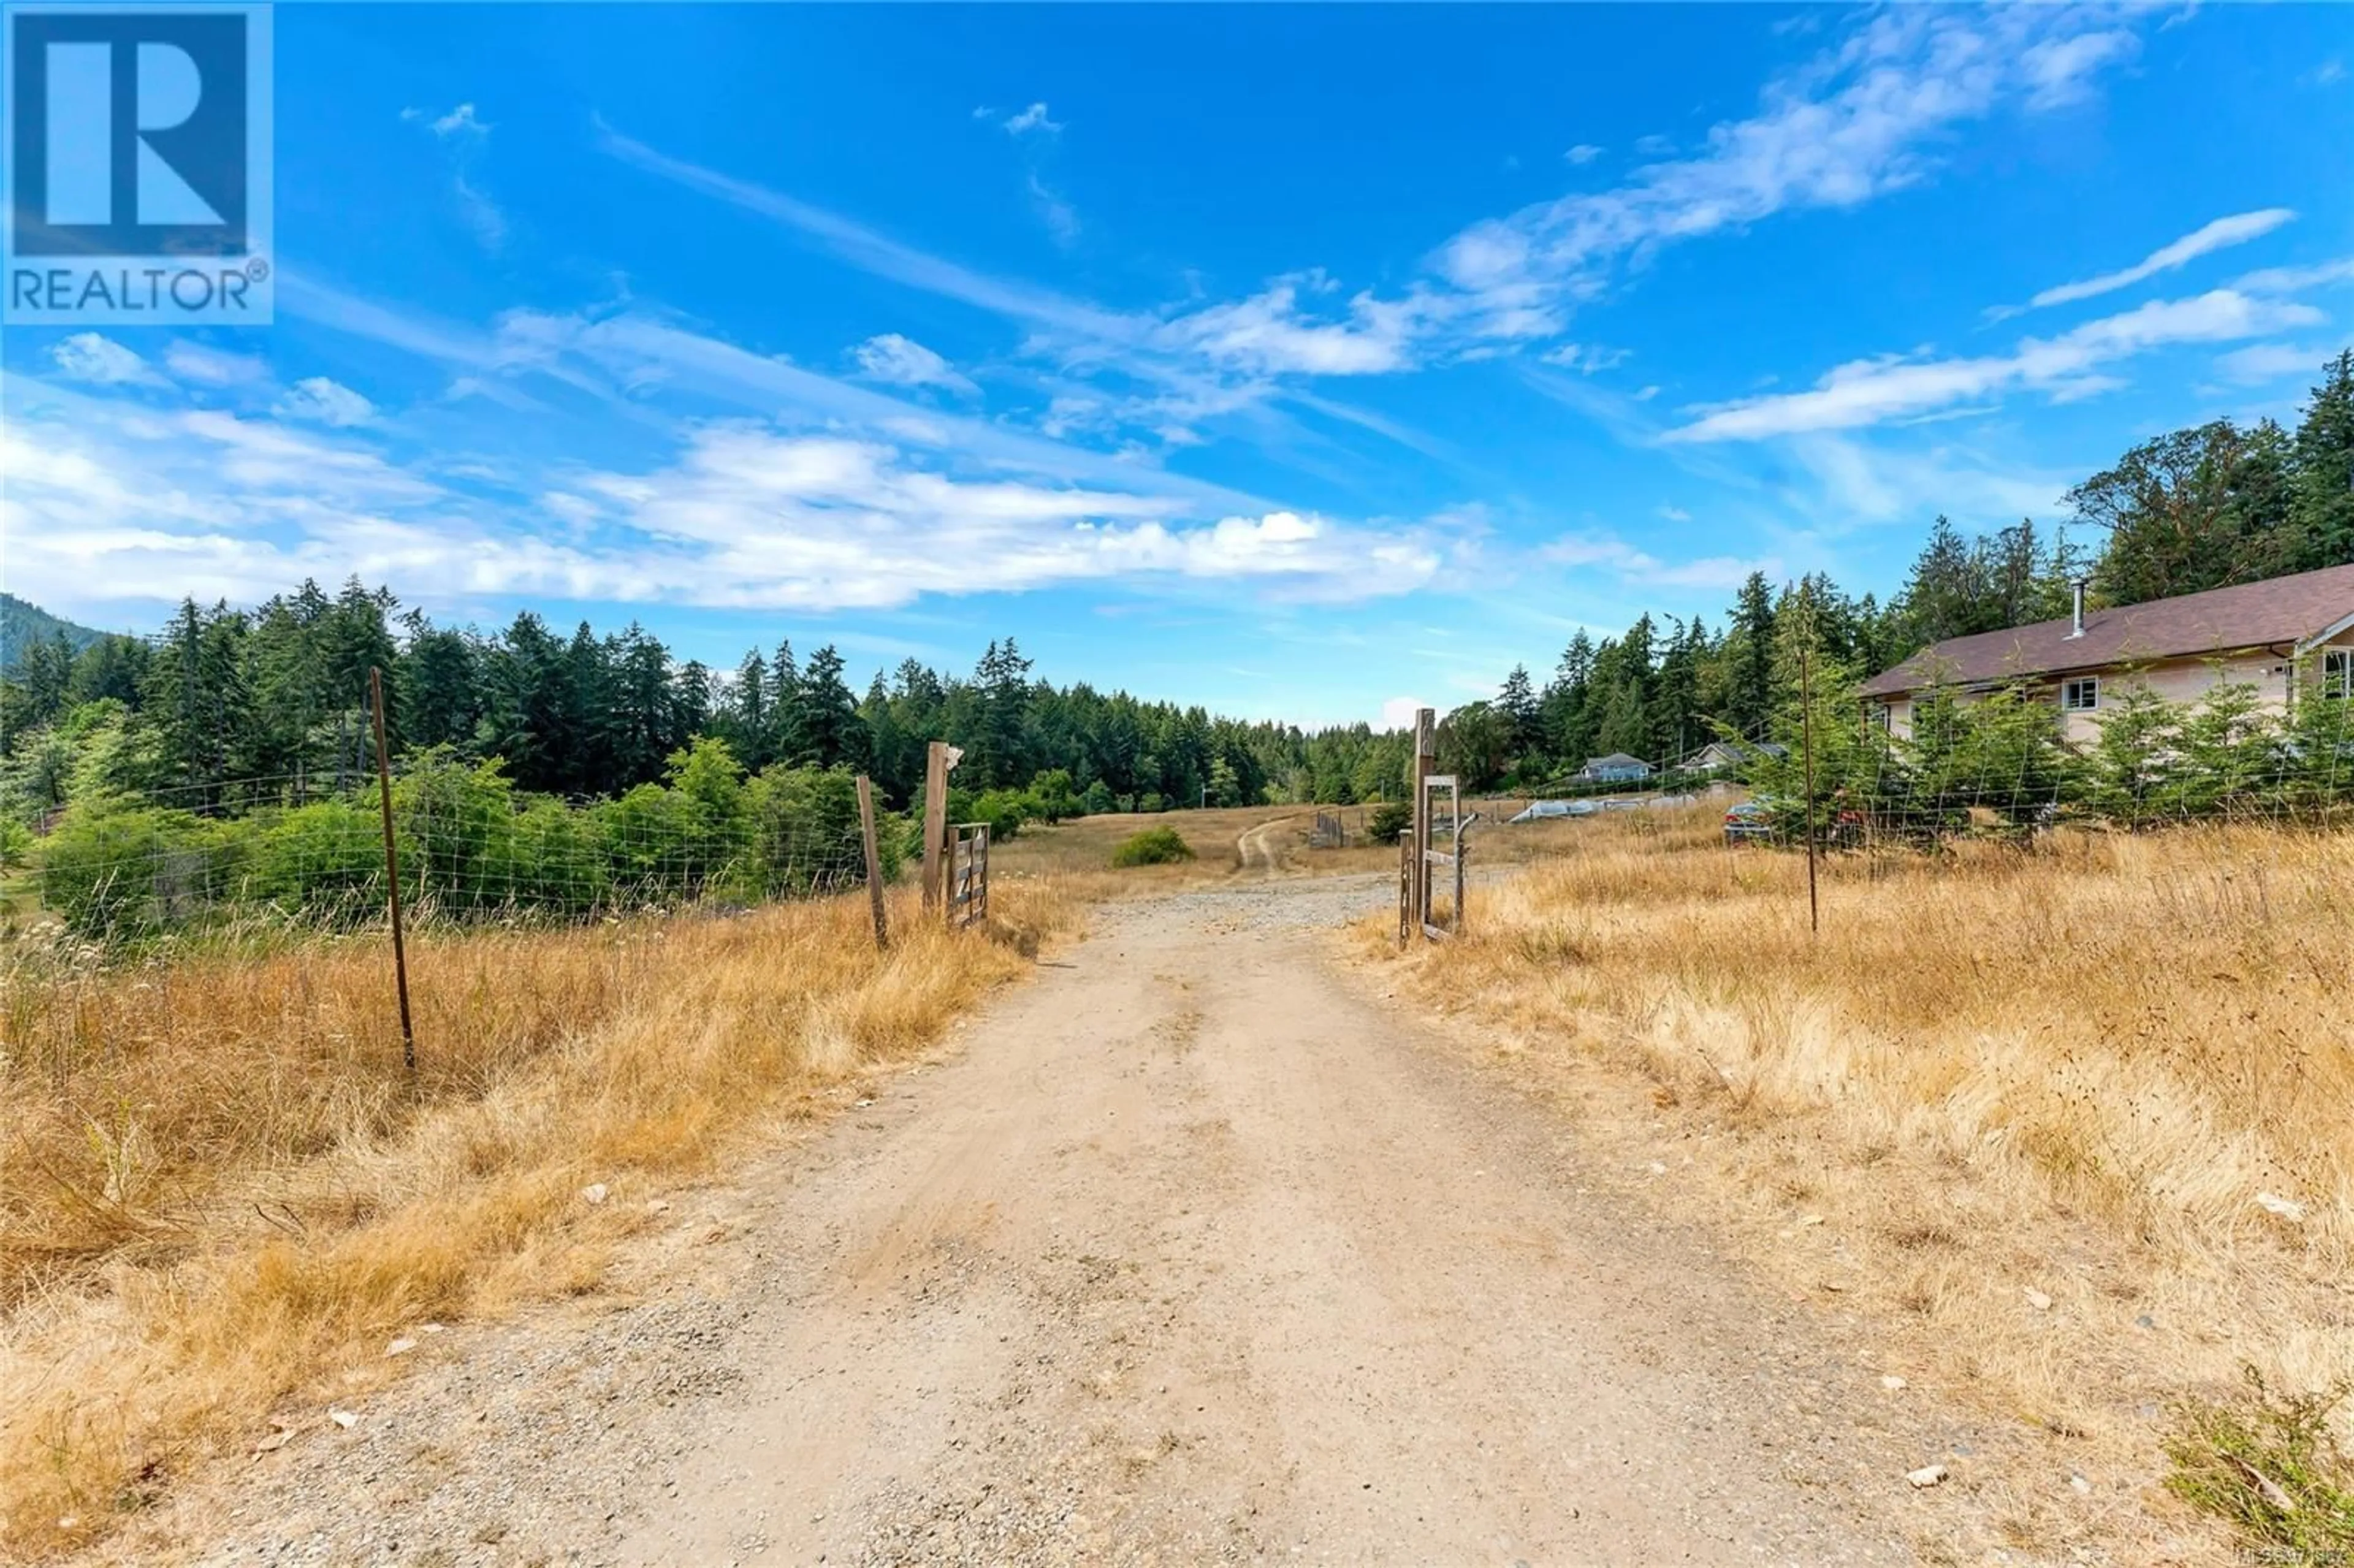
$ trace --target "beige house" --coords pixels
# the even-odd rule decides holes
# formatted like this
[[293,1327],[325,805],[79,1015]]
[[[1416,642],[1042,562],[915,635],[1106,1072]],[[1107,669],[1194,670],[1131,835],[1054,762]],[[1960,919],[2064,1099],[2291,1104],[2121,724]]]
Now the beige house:
[[1940,641],[1864,683],[1861,690],[1873,715],[1895,735],[1910,735],[1914,697],[1931,687],[1945,687],[1964,698],[2016,684],[2052,702],[2069,741],[2094,739],[2104,711],[2131,686],[2145,686],[2171,700],[2193,700],[2220,680],[2253,684],[2264,703],[2285,706],[2306,693],[2338,698],[2354,694],[2354,564],[2115,609],[2086,610],[2079,589],[2076,612],[2068,618]]

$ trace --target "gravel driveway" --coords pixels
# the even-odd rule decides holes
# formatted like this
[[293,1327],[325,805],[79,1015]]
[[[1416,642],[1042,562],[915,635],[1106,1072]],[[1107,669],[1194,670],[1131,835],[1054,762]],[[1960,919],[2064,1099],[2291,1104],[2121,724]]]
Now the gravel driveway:
[[1372,1562],[1454,1563],[1900,1563],[1954,1531],[1960,1498],[1907,1488],[1903,1474],[1969,1436],[1891,1398],[1821,1318],[1763,1292],[1626,1182],[1584,1160],[1574,1127],[1439,1052],[1326,959],[1329,926],[1388,904],[1394,878],[1253,882],[1106,908],[1094,933],[974,1019],[939,1062],[890,1079],[863,1106],[723,1188],[676,1195],[616,1270],[616,1293],[426,1340],[414,1375],[361,1403],[350,1431],[313,1426],[221,1488],[196,1489],[118,1546],[219,1563]]

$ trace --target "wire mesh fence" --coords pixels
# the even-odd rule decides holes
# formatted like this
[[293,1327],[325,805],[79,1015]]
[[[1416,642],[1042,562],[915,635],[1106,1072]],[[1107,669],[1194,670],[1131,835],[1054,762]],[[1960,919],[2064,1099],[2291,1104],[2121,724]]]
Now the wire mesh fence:
[[[840,770],[777,768],[746,778],[722,754],[691,750],[668,784],[642,786],[614,799],[569,800],[515,791],[496,763],[468,763],[440,753],[406,758],[391,770],[392,837],[402,902],[415,923],[572,919],[691,906],[738,906],[855,889],[867,876],[854,777]],[[310,778],[248,779],[86,800],[53,815],[17,852],[12,907],[18,920],[52,918],[79,938],[108,942],[252,924],[339,927],[382,920],[388,898],[387,855],[373,782],[334,792]],[[887,881],[903,859],[906,822],[884,817],[878,866]]]

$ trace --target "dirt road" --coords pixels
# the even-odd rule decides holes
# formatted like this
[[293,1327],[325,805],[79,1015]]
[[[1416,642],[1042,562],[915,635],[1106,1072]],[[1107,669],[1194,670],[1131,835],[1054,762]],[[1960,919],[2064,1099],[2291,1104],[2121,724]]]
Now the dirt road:
[[1585,1166],[1572,1128],[1426,1044],[1329,960],[1331,924],[1386,896],[1380,879],[1261,882],[1108,909],[1096,935],[989,1010],[949,1064],[901,1080],[761,1178],[729,1215],[677,1215],[678,1237],[642,1268],[643,1298],[618,1312],[449,1338],[442,1362],[382,1396],[355,1432],[274,1456],[241,1493],[217,1561],[1026,1563],[1305,1561],[1628,1564],[1907,1563],[1953,1499],[1908,1489],[1903,1476],[1959,1438],[1925,1429],[1800,1308],[1763,1297],[1687,1233],[1644,1208],[1638,1179]]
[[1282,817],[1262,823],[1242,833],[1236,840],[1237,855],[1241,868],[1247,873],[1255,870],[1271,873],[1283,869],[1282,854],[1273,836],[1297,820],[1292,817]]

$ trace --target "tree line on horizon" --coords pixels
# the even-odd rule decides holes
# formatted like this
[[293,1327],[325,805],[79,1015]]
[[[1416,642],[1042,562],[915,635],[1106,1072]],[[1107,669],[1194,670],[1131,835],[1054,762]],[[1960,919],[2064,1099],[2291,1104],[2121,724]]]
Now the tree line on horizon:
[[[917,800],[928,740],[946,738],[966,754],[953,781],[970,801],[992,794],[1013,827],[1022,817],[1281,801],[1347,803],[1397,796],[1411,738],[1363,724],[1313,730],[1040,679],[1012,638],[991,642],[968,675],[907,660],[855,691],[836,647],[798,654],[789,639],[748,652],[731,673],[681,660],[637,624],[601,636],[584,621],[567,636],[528,610],[496,633],[441,625],[355,578],[333,594],[310,582],[250,609],[185,601],[155,637],[101,636],[80,648],[60,632],[17,648],[0,685],[0,820],[35,828],[80,798],[141,797],[209,814],[348,793],[372,768],[366,672],[381,666],[391,687],[386,716],[396,758],[490,763],[519,798],[611,798],[670,779],[696,738],[717,739],[748,776],[776,768],[870,773],[890,808]],[[1617,637],[1575,633],[1543,684],[1516,665],[1495,697],[1455,708],[1440,725],[1441,765],[1477,789],[1553,785],[1590,757],[1619,751],[1669,765],[1724,733],[1763,736],[1793,703],[1802,662],[1836,687],[1946,638],[2062,615],[2080,578],[2099,605],[2128,603],[2354,561],[2354,350],[2327,362],[2293,430],[2267,418],[2246,429],[2224,418],[2144,441],[2068,493],[2069,521],[2098,548],[2027,520],[1973,539],[1939,516],[1895,596],[1850,595],[1824,573],[1779,587],[1753,573],[1719,621],[1646,614]]]

